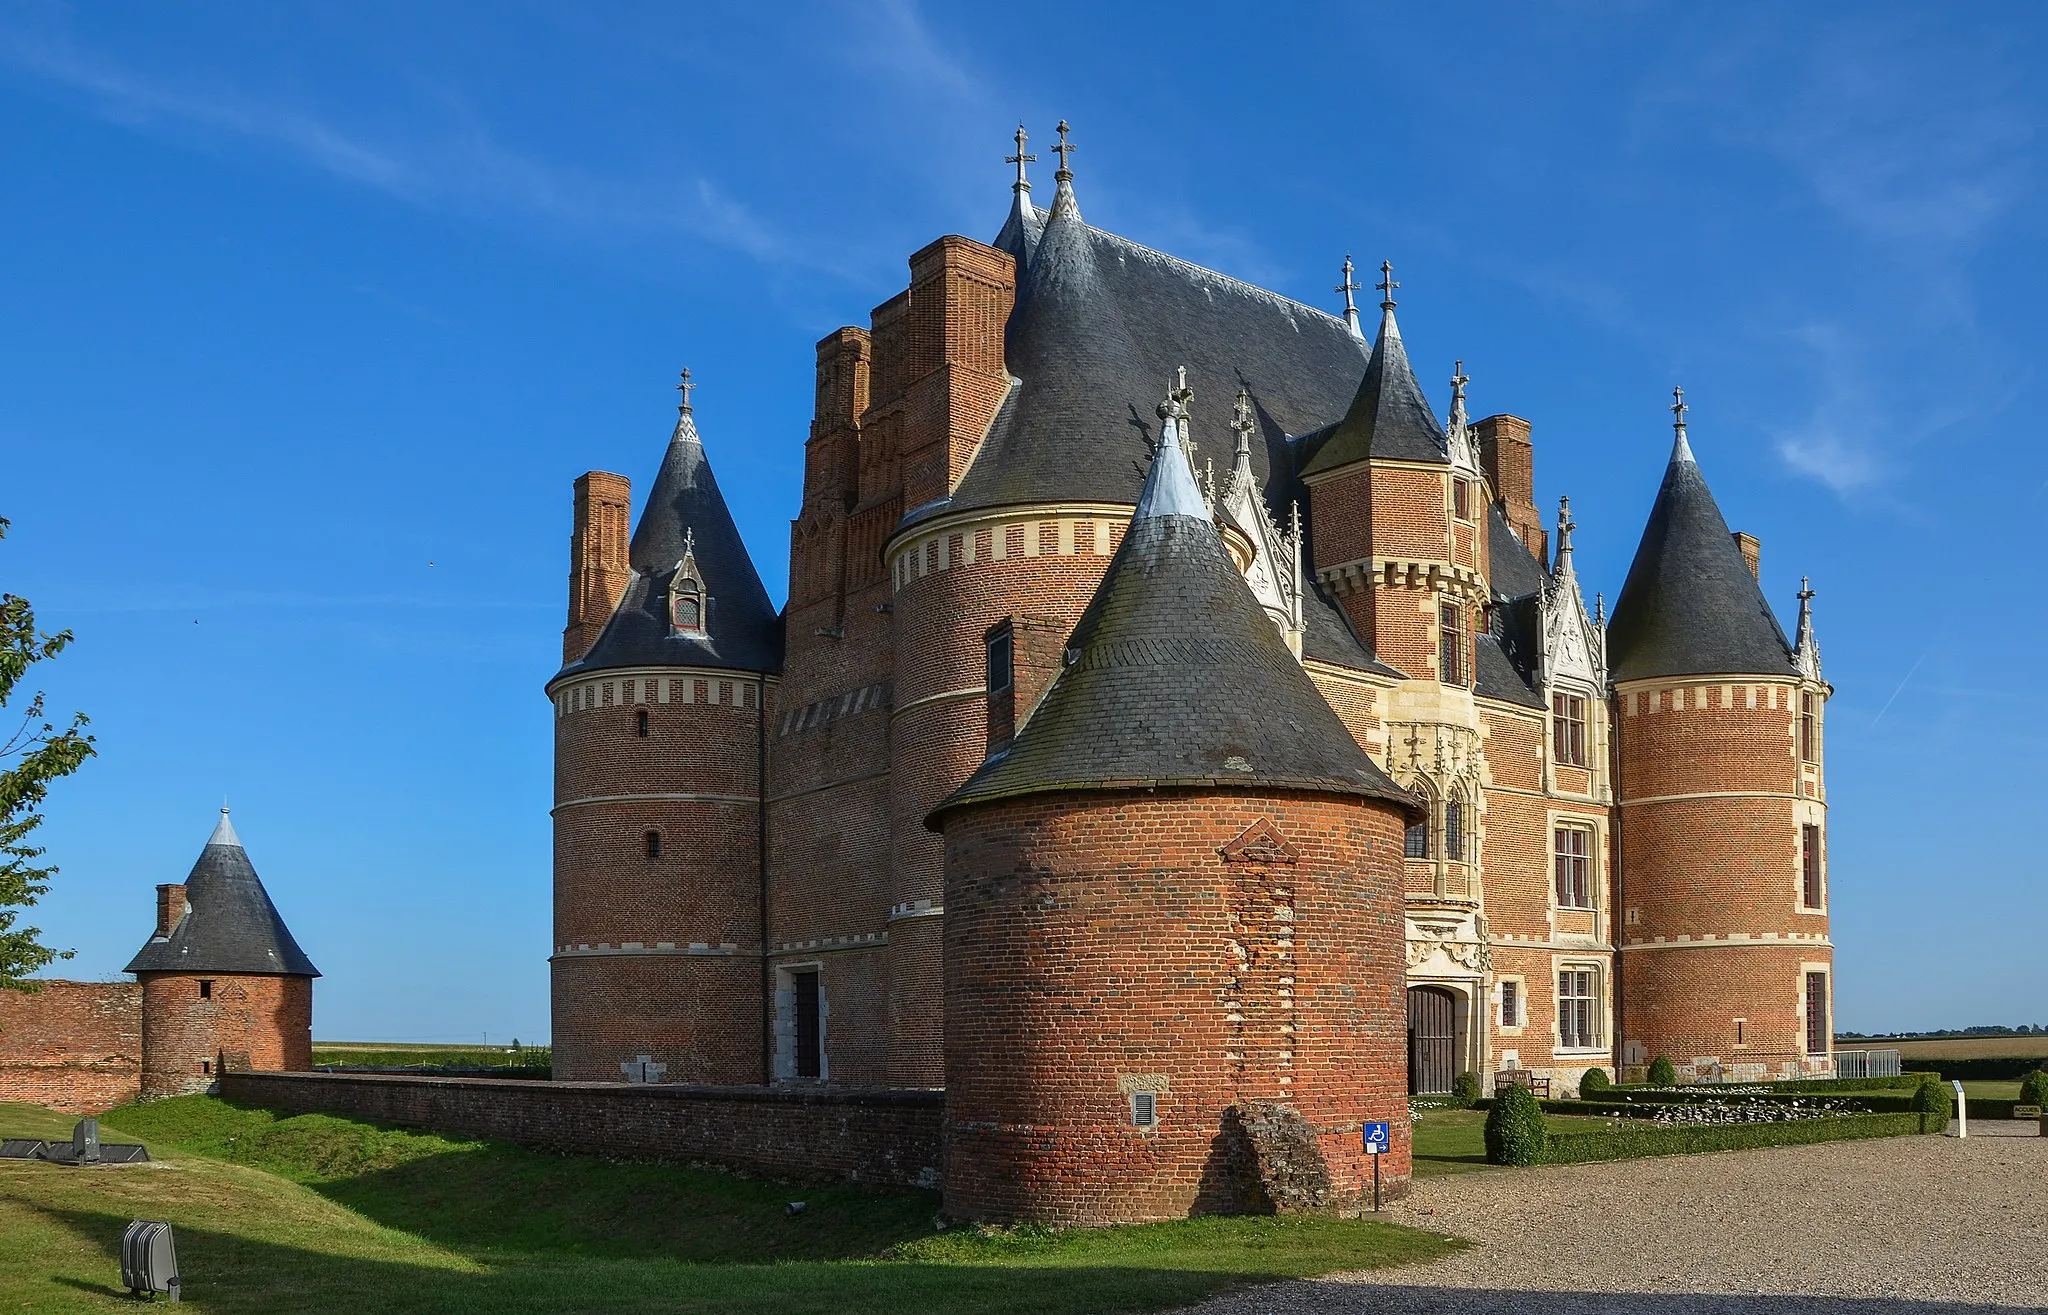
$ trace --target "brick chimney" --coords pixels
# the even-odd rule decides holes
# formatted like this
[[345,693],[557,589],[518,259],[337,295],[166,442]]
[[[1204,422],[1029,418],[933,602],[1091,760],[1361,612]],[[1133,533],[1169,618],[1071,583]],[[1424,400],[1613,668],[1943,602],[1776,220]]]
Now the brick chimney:
[[161,884],[156,887],[157,901],[156,936],[168,938],[188,909],[187,888],[185,884]]
[[[1006,253],[960,236],[945,236],[910,257],[911,283],[902,306],[890,303],[900,317],[901,362],[885,362],[877,341],[876,370],[888,369],[900,380],[906,405],[900,443],[904,506],[915,507],[949,494],[1009,389],[1004,363],[1004,331],[1016,294],[1016,262]],[[878,307],[875,337],[884,335],[883,318]]]
[[1548,568],[1548,535],[1533,499],[1533,447],[1530,422],[1512,415],[1502,414],[1481,419],[1471,426],[1478,439],[1481,466],[1510,525],[1538,561]]
[[1753,578],[1760,580],[1760,540],[1755,536],[1739,531],[1730,533]]
[[576,661],[586,653],[608,621],[630,579],[628,552],[630,537],[630,480],[622,475],[592,470],[574,480],[574,505],[567,623],[563,633],[564,663]]

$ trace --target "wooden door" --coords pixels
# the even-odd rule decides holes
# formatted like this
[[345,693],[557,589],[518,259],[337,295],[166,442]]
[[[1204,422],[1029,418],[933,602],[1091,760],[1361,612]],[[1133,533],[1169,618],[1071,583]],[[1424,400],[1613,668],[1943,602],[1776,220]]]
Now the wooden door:
[[1457,1072],[1456,1033],[1456,997],[1449,989],[1433,986],[1417,986],[1408,989],[1408,1023],[1409,1093],[1449,1093],[1453,1088]]

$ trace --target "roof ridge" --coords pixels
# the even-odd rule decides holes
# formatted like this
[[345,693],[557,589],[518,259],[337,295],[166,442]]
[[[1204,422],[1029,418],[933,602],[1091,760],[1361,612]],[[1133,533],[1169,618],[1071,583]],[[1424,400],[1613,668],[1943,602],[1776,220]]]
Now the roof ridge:
[[1326,319],[1340,327],[1348,327],[1342,317],[1272,290],[1136,241],[1130,238],[1088,224],[1083,220],[1084,226],[1092,233],[1105,237],[1171,264],[1206,275],[1260,297],[1287,305]]

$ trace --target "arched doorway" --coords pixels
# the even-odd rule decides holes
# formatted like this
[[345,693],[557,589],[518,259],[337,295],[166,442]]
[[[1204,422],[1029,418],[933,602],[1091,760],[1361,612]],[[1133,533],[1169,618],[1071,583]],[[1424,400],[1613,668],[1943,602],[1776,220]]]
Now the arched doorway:
[[1438,986],[1414,986],[1407,991],[1409,1094],[1446,1093],[1452,1090],[1457,1076],[1456,997],[1452,991]]

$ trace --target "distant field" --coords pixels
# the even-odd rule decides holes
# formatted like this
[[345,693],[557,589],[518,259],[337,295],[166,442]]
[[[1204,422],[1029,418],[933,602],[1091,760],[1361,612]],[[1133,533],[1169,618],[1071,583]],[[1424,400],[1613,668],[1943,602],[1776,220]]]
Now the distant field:
[[511,1047],[438,1043],[400,1043],[396,1042],[316,1040],[313,1044],[317,1051],[409,1051],[499,1053],[511,1053]]
[[1904,1058],[1951,1059],[2048,1057],[2048,1036],[2027,1035],[2023,1036],[1987,1036],[1942,1038],[1922,1040],[1872,1040],[1836,1041],[1837,1050],[1864,1049],[1898,1049]]
[[356,1042],[316,1042],[313,1048],[313,1064],[382,1067],[513,1068],[547,1070],[551,1062],[550,1048],[529,1046],[514,1051],[511,1047]]

